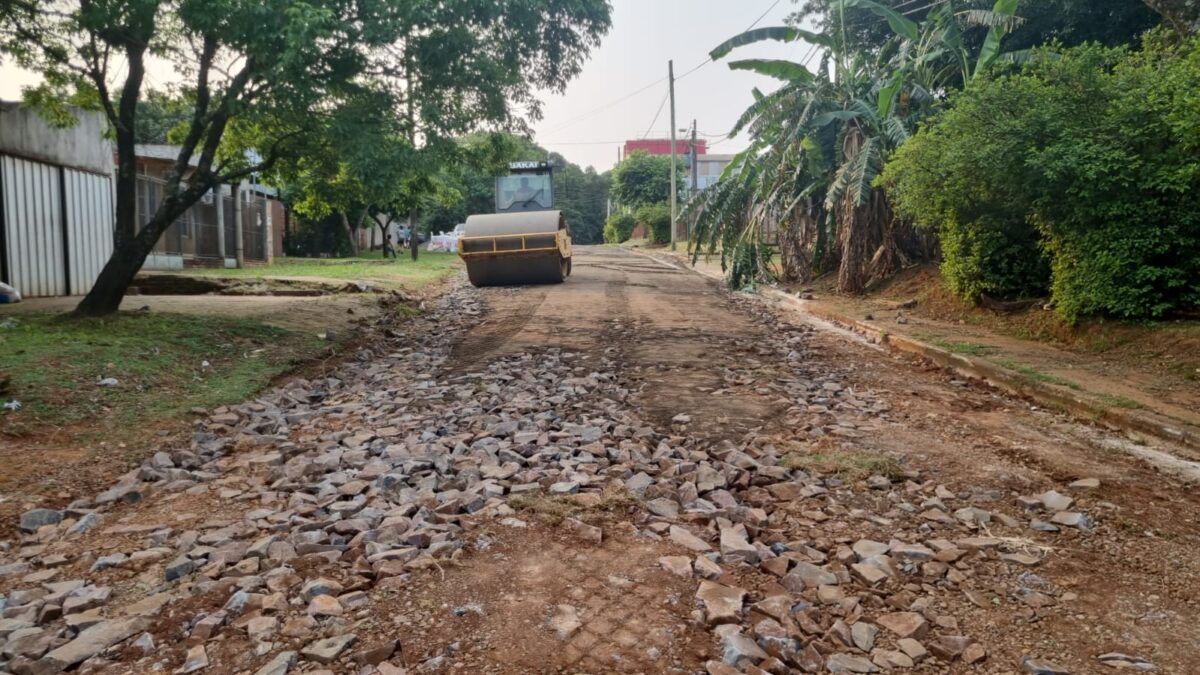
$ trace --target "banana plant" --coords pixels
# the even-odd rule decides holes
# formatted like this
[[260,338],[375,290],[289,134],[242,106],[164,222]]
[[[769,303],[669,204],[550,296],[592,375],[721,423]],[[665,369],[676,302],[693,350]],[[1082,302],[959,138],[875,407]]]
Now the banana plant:
[[[759,28],[734,36],[709,53],[714,60],[723,59],[736,49],[765,41],[808,42],[820,52],[820,66],[811,72],[804,64],[774,59],[732,60],[728,66],[780,80],[782,86],[767,95],[755,90],[755,100],[735,124],[732,134],[747,132],[751,145],[735,158],[717,184],[697,196],[685,210],[696,220],[694,255],[720,253],[731,284],[740,287],[776,273],[764,249],[770,234],[778,234],[783,276],[805,278],[837,267],[840,290],[857,293],[872,279],[885,276],[908,262],[915,247],[904,241],[911,233],[895,222],[883,191],[874,184],[889,156],[906,141],[941,93],[980,74],[1000,56],[1000,42],[1016,24],[1017,0],[998,0],[991,11],[956,12],[952,0],[946,0],[919,23],[873,0],[837,0],[832,11],[855,7],[871,10],[888,23],[896,36],[874,53],[850,50],[835,29],[823,34],[788,26]],[[969,59],[962,30],[987,25],[989,32],[977,59]]]

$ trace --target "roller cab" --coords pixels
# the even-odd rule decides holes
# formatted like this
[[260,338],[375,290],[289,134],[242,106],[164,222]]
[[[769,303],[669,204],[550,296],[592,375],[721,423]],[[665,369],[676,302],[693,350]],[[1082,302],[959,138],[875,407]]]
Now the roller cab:
[[559,283],[564,282],[571,272],[571,241],[568,228],[561,212],[553,209],[553,194],[552,165],[545,162],[517,162],[510,165],[511,174],[496,180],[496,214],[468,216],[463,236],[458,241],[459,255],[465,262],[471,283],[476,286],[490,286]]

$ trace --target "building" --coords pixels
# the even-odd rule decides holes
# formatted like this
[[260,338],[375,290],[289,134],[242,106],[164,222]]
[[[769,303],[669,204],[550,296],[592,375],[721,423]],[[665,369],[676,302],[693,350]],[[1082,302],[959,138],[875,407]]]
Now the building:
[[74,111],[79,123],[68,129],[53,128],[34,111],[13,102],[0,102],[0,279],[28,297],[82,294],[89,290],[113,251],[114,184],[111,143],[105,139],[107,121],[101,113]]
[[[707,142],[699,138],[696,142],[696,156],[695,160],[697,177],[695,184],[696,189],[702,190],[716,183],[726,166],[732,161],[733,155],[723,154],[708,154]],[[624,147],[624,157],[636,151],[644,151],[652,155],[670,155],[672,142],[668,139],[642,139],[640,140],[626,140]],[[691,151],[692,143],[691,139],[677,139],[676,144],[676,152],[683,165],[684,174],[681,178],[686,189],[690,191],[693,187],[691,176],[692,164]]]
[[[699,190],[705,189],[716,183],[725,169],[732,161],[735,155],[731,154],[699,154],[695,163],[697,167],[696,174],[695,188]],[[694,186],[690,179],[687,185],[690,190]]]
[[[639,140],[626,140],[624,147],[624,156],[627,157],[636,151],[644,151],[652,155],[671,155],[671,139],[641,139]],[[676,139],[676,152],[678,156],[682,157],[688,154],[691,146],[691,139]],[[707,142],[701,139],[696,142],[698,156],[707,154]]]
[[[67,129],[53,128],[36,112],[16,103],[0,102],[0,280],[17,288],[26,297],[86,294],[112,254],[114,241],[115,189],[115,156],[111,141],[106,139],[107,121],[101,112],[73,111],[79,123]],[[271,263],[281,253],[286,211],[274,189],[249,182],[234,186],[223,185],[211,191],[167,228],[142,268],[173,271],[190,266],[235,266]],[[137,145],[137,221],[142,226],[160,205],[178,153],[177,145]]]
[[[247,181],[236,186],[222,185],[209,192],[168,227],[145,262],[142,269],[159,270],[178,270],[188,267],[235,267],[258,264],[270,264],[276,254],[281,254],[284,223],[283,208],[274,189]],[[135,149],[138,176],[137,219],[139,227],[148,222],[163,198],[166,184],[173,170],[180,147],[172,145],[138,144]],[[197,158],[193,156],[191,167],[195,167]]]

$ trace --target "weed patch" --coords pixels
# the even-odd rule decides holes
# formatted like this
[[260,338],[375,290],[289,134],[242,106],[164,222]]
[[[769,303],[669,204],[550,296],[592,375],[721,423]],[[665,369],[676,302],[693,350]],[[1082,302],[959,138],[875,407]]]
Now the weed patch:
[[824,449],[811,452],[793,451],[784,456],[781,463],[785,467],[792,470],[801,470],[811,473],[836,475],[844,480],[858,480],[874,475],[878,475],[893,478],[899,475],[901,468],[898,461],[885,455],[871,451],[863,450]]
[[1026,376],[1036,381],[1062,386],[1075,390],[1082,390],[1081,386],[1075,383],[1055,375],[1043,372],[1033,367],[1016,362],[1009,359],[993,359],[993,363],[1006,369],[1014,371]]
[[970,356],[983,356],[995,353],[998,349],[992,346],[969,342],[951,342],[937,336],[926,334],[914,334],[917,339],[952,353]]
[[1109,394],[1103,394],[1099,397],[1106,406],[1111,407],[1127,409],[1140,409],[1145,406],[1134,400],[1124,396]]

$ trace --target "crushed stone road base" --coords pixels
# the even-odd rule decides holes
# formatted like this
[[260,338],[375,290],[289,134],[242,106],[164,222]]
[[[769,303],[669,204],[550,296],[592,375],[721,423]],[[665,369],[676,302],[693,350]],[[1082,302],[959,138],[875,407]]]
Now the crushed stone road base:
[[767,305],[619,250],[580,248],[571,281],[555,287],[474,290],[461,283],[399,332],[384,332],[327,378],[293,381],[237,407],[212,411],[187,444],[160,451],[110,489],[53,513],[34,510],[0,551],[0,673],[151,673],[477,673],[1094,672],[1119,667],[1195,673],[1198,664],[1196,492],[1105,446],[1112,437],[985,388],[780,319]]

